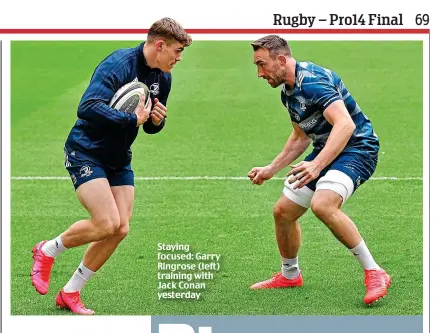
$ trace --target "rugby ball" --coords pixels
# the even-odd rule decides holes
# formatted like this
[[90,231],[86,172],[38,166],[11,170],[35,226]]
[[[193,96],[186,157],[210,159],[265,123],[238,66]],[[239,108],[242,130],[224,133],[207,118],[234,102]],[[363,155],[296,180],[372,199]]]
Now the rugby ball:
[[148,87],[144,83],[140,82],[130,82],[121,87],[115,94],[109,104],[110,107],[124,112],[130,113],[134,113],[141,97],[144,94],[146,98],[145,104],[147,104],[150,92]]

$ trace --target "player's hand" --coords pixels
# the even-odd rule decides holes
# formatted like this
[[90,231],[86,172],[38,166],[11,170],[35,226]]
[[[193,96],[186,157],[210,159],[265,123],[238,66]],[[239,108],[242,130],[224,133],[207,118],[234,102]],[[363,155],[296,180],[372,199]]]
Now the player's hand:
[[167,108],[156,98],[154,100],[154,105],[151,112],[152,122],[154,125],[159,126],[163,120],[163,119],[167,117],[166,112],[167,112]]
[[287,173],[286,176],[295,175],[292,177],[287,182],[291,184],[295,182],[294,189],[301,188],[306,185],[310,182],[318,177],[321,171],[320,167],[313,161],[303,161],[295,165],[289,165],[293,169]]
[[146,122],[149,118],[151,114],[152,102],[150,98],[150,96],[148,96],[148,101],[146,105],[145,104],[145,100],[146,96],[142,95],[140,98],[139,102],[135,111],[135,113],[137,117],[137,127],[141,125]]
[[270,165],[267,166],[263,167],[255,167],[250,170],[248,174],[248,176],[252,183],[255,184],[260,185],[264,183],[264,181],[268,180],[272,178],[276,172],[274,170]]

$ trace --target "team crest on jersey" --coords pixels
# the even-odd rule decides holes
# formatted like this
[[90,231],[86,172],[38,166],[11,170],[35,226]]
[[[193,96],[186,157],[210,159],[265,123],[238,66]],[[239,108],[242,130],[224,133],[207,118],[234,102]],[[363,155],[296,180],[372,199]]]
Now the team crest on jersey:
[[83,166],[80,170],[80,176],[82,177],[86,177],[90,176],[93,172],[93,170],[91,170],[90,166]]
[[288,99],[286,102],[286,107],[289,112],[289,114],[293,116],[296,120],[298,122],[300,121],[300,117],[298,113],[294,111],[293,111],[290,109]]
[[150,89],[149,87],[151,93],[154,95],[158,95],[159,93],[159,84],[157,83],[153,83],[150,87]]
[[311,102],[302,96],[296,96],[296,100],[299,102],[300,108],[303,111],[305,111],[307,107],[308,102]]

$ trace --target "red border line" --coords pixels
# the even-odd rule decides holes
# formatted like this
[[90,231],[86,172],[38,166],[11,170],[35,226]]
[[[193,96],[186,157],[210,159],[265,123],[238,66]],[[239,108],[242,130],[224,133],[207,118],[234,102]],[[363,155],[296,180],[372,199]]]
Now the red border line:
[[[430,29],[381,29],[375,28],[373,29],[186,29],[187,32],[191,34],[429,34]],[[0,29],[0,34],[146,34],[149,29]]]

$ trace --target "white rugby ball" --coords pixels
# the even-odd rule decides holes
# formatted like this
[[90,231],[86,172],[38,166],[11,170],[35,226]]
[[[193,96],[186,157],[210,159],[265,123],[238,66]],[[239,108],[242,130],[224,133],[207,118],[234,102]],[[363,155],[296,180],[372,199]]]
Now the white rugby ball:
[[137,106],[142,95],[145,94],[145,104],[147,104],[149,96],[149,89],[144,83],[140,82],[130,82],[121,87],[115,94],[109,104],[110,107],[124,112],[131,113],[135,112]]

